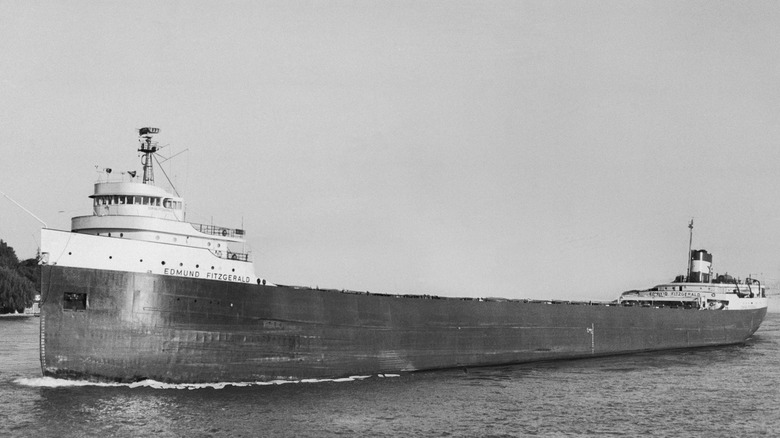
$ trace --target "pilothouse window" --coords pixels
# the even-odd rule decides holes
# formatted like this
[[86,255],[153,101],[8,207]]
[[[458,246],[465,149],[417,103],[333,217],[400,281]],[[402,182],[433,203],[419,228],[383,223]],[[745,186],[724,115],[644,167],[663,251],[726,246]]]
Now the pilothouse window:
[[[171,199],[164,199],[163,202],[163,206],[166,208],[171,209],[180,210],[183,208],[183,204],[179,201],[175,201]],[[159,203],[156,205],[160,205]]]

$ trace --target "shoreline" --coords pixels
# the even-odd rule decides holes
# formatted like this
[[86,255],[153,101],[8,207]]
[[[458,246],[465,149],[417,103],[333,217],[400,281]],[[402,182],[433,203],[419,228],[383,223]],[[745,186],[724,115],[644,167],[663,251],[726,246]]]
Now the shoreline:
[[39,314],[13,313],[14,314],[8,313],[10,314],[0,314],[0,319],[6,318],[10,319],[29,318],[33,317],[37,317],[41,316]]

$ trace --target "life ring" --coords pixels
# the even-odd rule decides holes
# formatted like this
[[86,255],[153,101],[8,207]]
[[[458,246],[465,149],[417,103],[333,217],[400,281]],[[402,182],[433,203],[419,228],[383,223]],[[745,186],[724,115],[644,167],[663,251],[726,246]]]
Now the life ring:
[[221,258],[222,256],[222,251],[221,251],[218,250],[214,252],[216,256]]
[[227,236],[227,231],[228,230],[224,229],[222,231],[222,236]]
[[237,255],[235,254],[234,253],[231,257],[232,260],[237,260]]
[[712,293],[711,296],[714,297],[717,295],[714,293]]

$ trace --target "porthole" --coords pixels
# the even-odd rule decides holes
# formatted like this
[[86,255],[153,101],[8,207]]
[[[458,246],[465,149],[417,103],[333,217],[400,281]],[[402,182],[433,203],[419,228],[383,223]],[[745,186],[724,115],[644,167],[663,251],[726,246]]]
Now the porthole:
[[109,231],[108,236],[109,237],[111,237],[111,233]]
[[211,269],[214,270],[214,266],[211,266]]
[[164,265],[167,263],[164,261],[162,261],[161,264]]
[[123,237],[123,233],[120,233],[120,238]]
[[114,257],[110,256],[109,255],[109,259],[112,259]]
[[140,259],[141,264],[143,261],[143,259]]
[[71,251],[70,253],[69,251],[68,255],[72,255]]
[[218,248],[222,246],[221,245],[219,242],[217,245]]
[[235,268],[234,269],[233,267],[232,272],[235,272]]
[[180,262],[179,266],[180,264],[180,267],[183,266],[183,263]]
[[158,234],[156,237],[156,240],[160,240],[160,236]]
[[207,242],[207,246],[211,246],[211,242]]
[[199,268],[199,264],[196,264],[196,268]]

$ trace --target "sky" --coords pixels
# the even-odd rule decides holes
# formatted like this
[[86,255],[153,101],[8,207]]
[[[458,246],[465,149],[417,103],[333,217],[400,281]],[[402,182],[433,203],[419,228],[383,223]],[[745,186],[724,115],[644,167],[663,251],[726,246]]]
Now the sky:
[[[139,170],[137,128],[157,126],[164,156],[180,153],[164,167],[187,203],[189,221],[246,228],[257,274],[277,283],[379,292],[489,297],[609,300],[626,291],[669,281],[686,270],[690,219],[694,220],[693,247],[712,251],[715,271],[780,285],[780,174],[780,3],[771,1],[176,1],[122,2],[0,0],[0,189],[52,228],[68,230],[72,216],[91,214],[91,194],[100,169]],[[7,199],[0,196],[0,236],[23,258],[35,256],[42,224]]]

